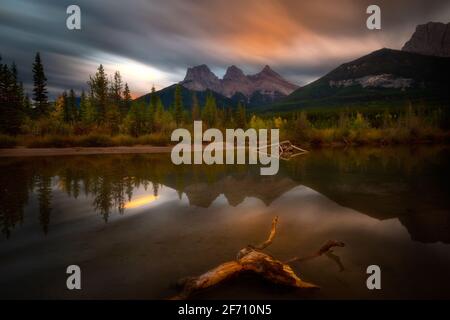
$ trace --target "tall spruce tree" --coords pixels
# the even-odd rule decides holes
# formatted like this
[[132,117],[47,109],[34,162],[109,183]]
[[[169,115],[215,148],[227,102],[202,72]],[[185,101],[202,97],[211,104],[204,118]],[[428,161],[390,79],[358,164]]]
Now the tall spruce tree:
[[192,95],[192,119],[193,121],[200,120],[200,109],[199,104],[195,90]]
[[34,81],[33,95],[35,106],[35,110],[38,117],[45,116],[49,114],[48,92],[46,88],[47,84],[47,79],[44,72],[44,69],[39,52],[37,52],[35,58],[33,66],[33,83]]
[[63,114],[63,118],[64,122],[69,123],[71,120],[71,112],[70,112],[68,96],[66,91],[64,91],[61,96],[61,100],[60,103],[62,106]]
[[19,82],[18,77],[18,71],[15,62],[13,62],[11,66],[12,82],[12,90],[15,100],[15,101],[18,105],[19,106],[23,106],[23,102],[24,96],[23,86],[22,82]]
[[145,133],[146,127],[146,114],[145,116],[146,108],[146,104],[142,102],[133,102],[129,112],[126,119],[126,122],[129,134],[134,136],[138,136]]
[[73,89],[70,89],[68,99],[68,106],[69,112],[70,122],[76,122],[78,119],[78,109],[76,103],[76,97],[75,93]]
[[247,124],[247,120],[246,109],[244,105],[240,102],[239,102],[237,107],[235,119],[236,119],[236,126],[239,128],[245,128]]
[[88,115],[88,107],[86,95],[84,90],[83,89],[80,98],[79,117],[80,121],[84,124],[86,124],[89,122]]
[[224,127],[231,128],[233,124],[233,112],[230,106],[229,106],[225,108],[224,113],[225,114],[224,119]]
[[202,120],[205,121],[208,126],[208,127],[212,127],[216,124],[217,114],[217,110],[216,101],[211,91],[208,91],[206,99],[205,105],[202,112]]
[[95,111],[96,122],[100,125],[105,123],[107,115],[108,93],[108,80],[103,66],[100,64],[94,77],[90,76],[90,80],[88,82],[90,89],[91,104],[94,106]]
[[113,80],[111,83],[111,99],[113,103],[114,104],[119,107],[122,101],[122,97],[123,85],[121,75],[119,71],[115,71]]
[[156,94],[156,90],[154,86],[152,86],[150,99],[150,103],[152,106],[152,107],[156,109],[158,101],[158,95]]
[[174,111],[173,109],[174,114],[174,118],[177,126],[181,125],[183,118],[183,114],[184,110],[183,107],[181,85],[177,84],[174,95]]
[[147,127],[149,131],[153,131],[155,127],[155,116],[158,100],[158,95],[156,94],[156,90],[154,86],[152,86],[150,97],[150,103],[146,112],[147,123]]
[[24,104],[24,114],[29,116],[30,117],[31,117],[33,112],[33,108],[31,99],[28,94],[25,94],[24,99],[23,106]]
[[132,103],[132,99],[129,87],[127,83],[125,83],[123,94],[123,101],[121,111],[122,116],[126,116],[130,110]]
[[162,125],[162,121],[164,113],[164,106],[162,101],[160,97],[158,95],[157,103],[155,111],[155,123],[158,123],[158,125]]
[[7,134],[15,135],[20,133],[21,126],[24,118],[24,107],[23,90],[22,86],[18,81],[17,69],[14,63],[9,67],[5,64],[0,63],[0,131]]

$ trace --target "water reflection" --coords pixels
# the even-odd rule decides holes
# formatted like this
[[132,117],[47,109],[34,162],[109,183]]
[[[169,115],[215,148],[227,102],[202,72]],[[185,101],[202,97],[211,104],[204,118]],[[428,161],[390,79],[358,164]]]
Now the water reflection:
[[153,202],[158,199],[158,196],[156,195],[152,195],[148,196],[142,196],[137,198],[133,200],[128,201],[124,206],[125,209],[131,209],[141,207],[149,204]]
[[[230,206],[236,206],[249,197],[258,198],[267,206],[291,189],[301,184],[311,188],[340,204],[381,220],[397,217],[408,230],[414,240],[425,242],[441,241],[450,244],[450,208],[447,200],[449,175],[447,166],[450,156],[447,148],[431,148],[404,149],[398,148],[335,150],[315,151],[302,158],[283,163],[278,175],[270,177],[260,176],[257,166],[174,166],[167,155],[129,155],[38,158],[0,158],[1,192],[0,223],[3,235],[9,238],[13,229],[24,223],[24,209],[33,194],[37,199],[40,225],[43,233],[47,234],[50,230],[53,213],[52,200],[55,192],[62,192],[76,200],[82,195],[91,200],[91,208],[107,222],[113,210],[121,215],[127,210],[157,201],[160,188],[166,186],[176,190],[180,199],[184,193],[190,205],[207,208],[222,194]],[[136,198],[133,193],[141,189],[149,192]]]
[[[260,176],[258,166],[173,166],[168,155],[113,155],[42,158],[0,158],[0,225],[4,235],[0,240],[0,289],[0,298],[42,298],[168,298],[176,293],[171,286],[177,279],[199,274],[235,257],[237,250],[250,243],[258,243],[266,237],[270,222],[274,215],[280,216],[277,238],[267,251],[282,260],[308,255],[330,238],[344,241],[348,246],[323,257],[295,265],[296,270],[304,279],[321,285],[323,290],[305,298],[448,298],[450,223],[448,164],[450,156],[448,148],[388,149],[318,150],[290,162],[282,162],[278,176]],[[207,293],[199,298],[300,298],[303,293],[280,290],[248,279],[239,279]],[[65,289],[65,269],[70,263],[82,266],[85,286],[81,292],[70,292]],[[383,293],[369,292],[365,286],[366,266],[377,263],[383,270]],[[423,275],[428,281],[414,283],[417,274]]]

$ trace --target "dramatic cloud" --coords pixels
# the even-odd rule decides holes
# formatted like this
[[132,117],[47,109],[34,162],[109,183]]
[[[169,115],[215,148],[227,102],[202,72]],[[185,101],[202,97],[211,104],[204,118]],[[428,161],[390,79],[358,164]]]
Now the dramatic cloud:
[[[76,1],[82,12],[82,31],[71,31],[66,28],[66,7],[75,2],[56,0],[3,0],[0,6],[0,52],[4,60],[10,62],[14,60],[19,67],[20,76],[29,90],[31,83],[31,65],[35,51],[40,51],[45,65],[50,89],[53,95],[72,87],[78,91],[85,87],[89,74],[93,74],[98,64],[102,63],[110,75],[115,70],[119,70],[136,95],[148,92],[152,85],[160,88],[181,80],[187,67],[206,63],[220,76],[228,65],[236,64],[248,72],[258,72],[266,63],[297,84],[304,84],[317,78],[340,64],[383,47],[400,48],[413,32],[416,25],[432,21],[448,22],[450,14],[450,3],[446,1],[410,1],[319,0],[311,1],[289,0],[166,0],[92,1],[82,0]],[[370,31],[365,26],[367,5],[377,3],[382,8],[382,31]]]

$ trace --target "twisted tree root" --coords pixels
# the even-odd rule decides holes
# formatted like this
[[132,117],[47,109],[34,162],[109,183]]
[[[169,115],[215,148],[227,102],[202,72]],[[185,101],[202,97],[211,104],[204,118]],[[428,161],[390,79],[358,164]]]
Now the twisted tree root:
[[341,248],[345,246],[343,242],[332,240],[327,241],[317,252],[303,258],[295,257],[284,262],[279,261],[270,255],[261,251],[272,243],[275,236],[278,217],[275,217],[272,222],[272,226],[267,240],[256,246],[249,245],[238,252],[236,260],[223,263],[215,268],[208,271],[200,276],[185,278],[179,281],[178,286],[181,287],[180,293],[170,299],[186,299],[200,291],[214,286],[224,281],[236,276],[245,271],[253,272],[261,276],[265,279],[273,283],[295,288],[308,289],[320,288],[317,285],[301,280],[288,264],[290,263],[303,261],[318,257],[326,253],[332,252],[332,248],[337,246]]

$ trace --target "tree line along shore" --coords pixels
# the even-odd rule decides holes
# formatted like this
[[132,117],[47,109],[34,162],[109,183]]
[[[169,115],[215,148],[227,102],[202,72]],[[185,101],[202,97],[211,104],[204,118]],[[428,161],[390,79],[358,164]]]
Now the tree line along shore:
[[181,127],[193,130],[193,120],[202,120],[206,128],[214,127],[223,130],[227,128],[275,128],[280,129],[280,139],[287,140],[306,147],[327,146],[412,144],[423,143],[446,143],[450,141],[449,126],[449,114],[446,107],[407,104],[392,108],[388,107],[316,109],[279,114],[257,114],[257,108],[247,109],[243,102],[234,107],[225,107],[218,105],[212,93],[208,94],[204,105],[200,105],[195,92],[192,92],[192,101],[190,106],[184,106],[180,86],[176,86],[172,105],[165,106],[153,86],[149,102],[132,99],[130,89],[117,70],[110,78],[101,64],[87,82],[87,91],[82,90],[78,97],[73,89],[62,92],[54,101],[50,101],[47,89],[47,80],[41,56],[37,53],[32,67],[33,75],[33,89],[31,95],[26,93],[19,79],[18,67],[13,63],[9,65],[0,62],[0,148],[10,148],[21,146],[31,148],[102,147],[147,145],[162,146],[171,145],[170,137],[172,130]]

